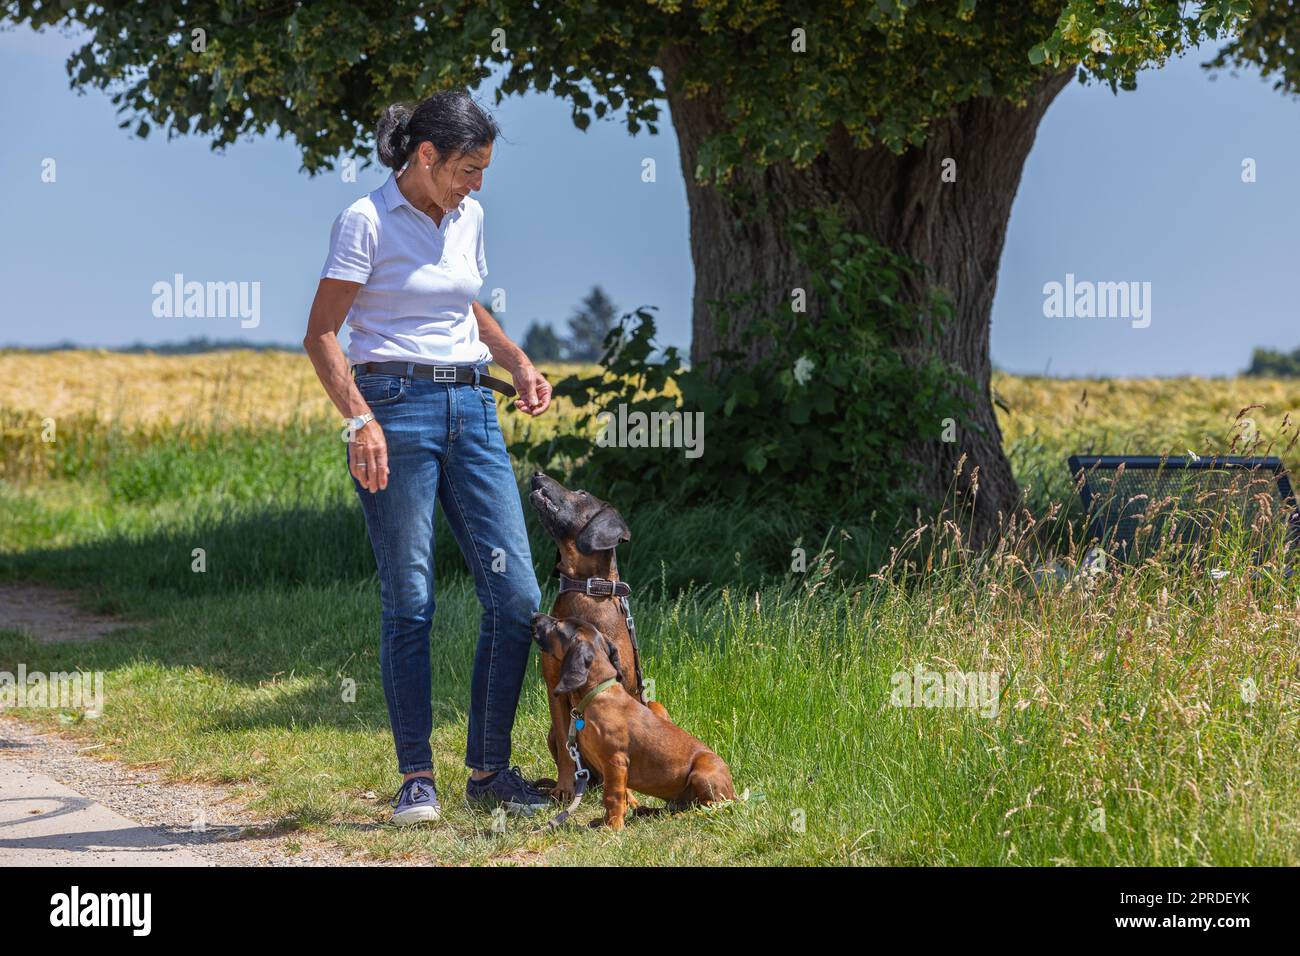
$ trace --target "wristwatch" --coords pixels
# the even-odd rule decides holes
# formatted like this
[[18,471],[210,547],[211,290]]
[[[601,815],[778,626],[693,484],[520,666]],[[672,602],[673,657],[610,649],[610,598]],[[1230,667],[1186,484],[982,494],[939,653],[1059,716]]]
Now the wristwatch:
[[345,425],[354,433],[358,431],[369,422],[375,419],[374,413],[368,412],[361,415],[354,417],[345,418]]

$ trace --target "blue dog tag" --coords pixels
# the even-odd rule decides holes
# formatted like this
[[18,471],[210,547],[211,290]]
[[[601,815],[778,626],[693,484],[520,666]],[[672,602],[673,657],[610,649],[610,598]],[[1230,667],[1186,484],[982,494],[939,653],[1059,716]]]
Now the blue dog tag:
[[579,717],[576,721],[575,726],[577,730],[583,729],[585,725],[585,720]]

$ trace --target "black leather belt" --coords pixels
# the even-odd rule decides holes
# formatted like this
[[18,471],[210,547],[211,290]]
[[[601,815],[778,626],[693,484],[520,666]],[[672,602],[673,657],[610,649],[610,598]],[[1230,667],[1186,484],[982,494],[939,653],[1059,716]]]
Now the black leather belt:
[[387,374],[431,379],[436,382],[484,385],[511,398],[517,396],[517,391],[511,384],[497,378],[484,374],[475,375],[475,367],[464,365],[432,365],[395,361],[358,363],[352,367],[353,378],[361,374]]

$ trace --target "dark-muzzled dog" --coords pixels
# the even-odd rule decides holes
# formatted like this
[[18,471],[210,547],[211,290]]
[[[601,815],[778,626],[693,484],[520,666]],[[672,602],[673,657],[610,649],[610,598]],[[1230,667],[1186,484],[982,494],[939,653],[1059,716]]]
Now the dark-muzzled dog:
[[[595,578],[607,582],[619,582],[615,549],[619,543],[630,540],[629,526],[615,507],[583,490],[571,491],[539,471],[532,476],[529,501],[537,512],[542,525],[555,542],[558,550],[556,572],[577,582]],[[552,610],[552,616],[588,622],[610,640],[624,665],[620,682],[635,702],[643,702],[640,655],[628,626],[626,604],[606,585],[590,593],[579,590],[561,590]],[[569,710],[554,692],[560,677],[559,664],[543,655],[540,662],[551,714],[548,747],[557,765],[557,778],[551,794],[566,804],[574,795],[576,768],[566,749]],[[667,721],[667,710],[655,700],[643,704]],[[592,770],[591,785],[601,783],[598,770]]]
[[575,735],[583,762],[601,773],[606,826],[622,830],[626,811],[634,803],[628,789],[666,800],[671,811],[699,804],[707,805],[735,799],[734,784],[727,764],[698,739],[637,700],[625,687],[621,655],[615,644],[587,621],[561,620],[539,612],[532,617],[533,639],[538,643],[544,662],[549,662],[560,677],[550,696],[561,702],[565,711],[575,710],[583,723]]

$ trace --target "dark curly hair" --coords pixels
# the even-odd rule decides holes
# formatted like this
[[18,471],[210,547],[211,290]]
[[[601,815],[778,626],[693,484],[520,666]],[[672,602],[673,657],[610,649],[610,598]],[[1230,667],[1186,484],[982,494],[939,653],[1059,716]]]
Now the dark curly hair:
[[480,149],[494,141],[501,131],[497,123],[461,88],[436,93],[418,104],[396,103],[385,109],[377,125],[376,138],[378,157],[383,166],[400,171],[420,144],[427,141],[435,146],[439,154],[439,167],[448,160]]

